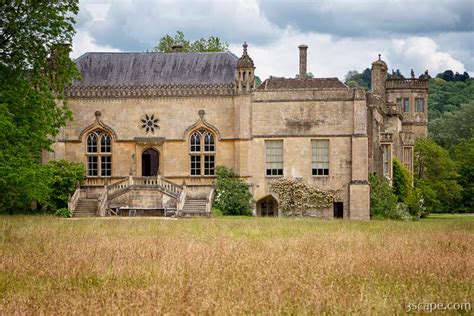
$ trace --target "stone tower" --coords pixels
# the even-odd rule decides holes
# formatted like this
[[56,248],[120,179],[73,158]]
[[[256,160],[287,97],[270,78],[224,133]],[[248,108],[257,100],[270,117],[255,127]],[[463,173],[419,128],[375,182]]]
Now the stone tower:
[[243,54],[239,59],[237,64],[236,71],[235,79],[236,87],[237,92],[246,93],[244,92],[249,92],[253,90],[255,86],[255,80],[254,73],[255,69],[253,60],[250,57],[247,52],[248,45],[244,41],[243,48]]
[[371,82],[371,89],[373,97],[377,96],[384,100],[385,100],[385,82],[387,78],[387,70],[388,68],[386,63],[381,59],[380,53],[378,59],[372,63]]

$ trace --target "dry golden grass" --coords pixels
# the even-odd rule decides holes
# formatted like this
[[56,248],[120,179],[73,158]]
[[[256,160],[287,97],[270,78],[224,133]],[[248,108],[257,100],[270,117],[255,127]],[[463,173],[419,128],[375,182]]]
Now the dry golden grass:
[[373,221],[369,222],[329,221],[306,219],[201,219],[170,221],[143,218],[66,220],[48,216],[2,216],[0,220],[0,314],[72,314],[115,313],[222,314],[253,313],[264,314],[317,314],[321,313],[382,314],[404,313],[407,303],[438,303],[473,302],[473,280],[474,217],[429,219],[416,222]]

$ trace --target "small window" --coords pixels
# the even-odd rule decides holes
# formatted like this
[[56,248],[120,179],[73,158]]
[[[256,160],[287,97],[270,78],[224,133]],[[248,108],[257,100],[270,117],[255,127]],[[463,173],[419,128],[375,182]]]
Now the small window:
[[403,162],[405,167],[411,172],[413,172],[413,162],[412,164],[413,158],[413,147],[409,146],[405,146],[404,148],[403,146]]
[[396,98],[396,104],[401,107],[402,105],[402,98]]
[[88,136],[87,141],[87,152],[90,153],[96,153],[97,151],[97,140],[98,136],[96,133],[92,133]]
[[204,158],[204,175],[214,175],[215,164],[214,160],[216,158],[212,155],[205,155]]
[[424,102],[424,98],[416,98],[415,101],[415,112],[423,112],[425,111],[424,107],[425,109]]
[[272,140],[265,142],[266,148],[266,176],[283,176],[283,140]]
[[390,178],[391,176],[391,164],[390,166],[391,158],[391,150],[390,145],[386,144],[384,144],[383,146],[382,144],[383,156],[383,175]]
[[88,176],[98,176],[98,167],[97,156],[88,156],[87,159],[87,164]]
[[195,176],[201,174],[201,156],[199,155],[191,155],[191,175]]
[[410,112],[410,105],[409,98],[403,98],[403,112]]
[[325,176],[329,175],[329,140],[312,140],[312,176]]

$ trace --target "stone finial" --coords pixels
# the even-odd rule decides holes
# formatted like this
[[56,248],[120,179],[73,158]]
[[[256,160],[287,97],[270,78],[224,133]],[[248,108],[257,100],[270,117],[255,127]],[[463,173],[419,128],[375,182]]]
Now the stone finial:
[[200,110],[199,109],[198,114],[201,119],[203,119],[205,114],[205,110]]
[[247,49],[248,46],[246,42],[244,42],[243,47],[243,53],[241,57],[239,59],[237,63],[237,68],[256,68],[254,67],[254,63],[253,61],[248,54]]
[[415,74],[413,69],[411,69],[411,78],[414,79],[415,78]]
[[101,116],[101,111],[95,111],[95,114],[96,120],[100,120]]
[[378,60],[381,61],[381,54],[379,52],[378,56]]

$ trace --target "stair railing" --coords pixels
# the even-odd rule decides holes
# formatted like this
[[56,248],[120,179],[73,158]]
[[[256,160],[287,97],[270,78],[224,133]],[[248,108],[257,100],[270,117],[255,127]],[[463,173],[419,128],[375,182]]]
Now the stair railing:
[[99,195],[97,203],[97,207],[98,215],[103,217],[104,216],[107,214],[108,204],[108,189],[106,185],[105,190],[103,193]]
[[186,184],[183,184],[182,189],[177,200],[176,213],[176,217],[179,217],[179,213],[183,210],[185,202],[186,202],[186,194],[187,196]]
[[81,190],[80,186],[78,186],[75,191],[73,195],[68,197],[68,209],[72,212],[74,212],[80,199],[82,198],[84,194],[83,193]]
[[215,188],[212,188],[208,195],[206,199],[206,213],[210,214],[211,213],[213,198],[214,198]]

